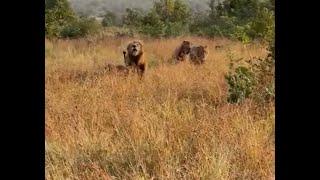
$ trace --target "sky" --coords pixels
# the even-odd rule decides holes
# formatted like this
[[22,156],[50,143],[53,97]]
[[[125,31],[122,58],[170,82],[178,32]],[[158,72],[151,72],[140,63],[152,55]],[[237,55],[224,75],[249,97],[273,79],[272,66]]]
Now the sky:
[[[106,11],[110,11],[115,13],[117,16],[121,16],[125,11],[125,9],[129,7],[132,8],[140,8],[144,10],[147,10],[151,8],[154,0],[69,0],[70,3],[72,8],[78,13],[83,13],[87,15],[98,16],[102,16]],[[208,6],[207,4],[209,0],[187,0],[185,1],[189,4],[193,11],[204,11],[208,10]]]

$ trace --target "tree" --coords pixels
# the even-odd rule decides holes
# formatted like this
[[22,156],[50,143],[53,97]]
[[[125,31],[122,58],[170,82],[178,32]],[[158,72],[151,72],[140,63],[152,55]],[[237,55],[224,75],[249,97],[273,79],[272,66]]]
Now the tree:
[[111,26],[115,25],[116,18],[115,14],[109,11],[107,11],[103,18],[102,23],[103,26]]
[[123,24],[130,26],[139,27],[141,24],[141,22],[143,18],[143,11],[141,9],[133,8],[126,8],[126,13],[123,18]]
[[165,22],[169,21],[171,16],[172,16],[174,9],[174,0],[162,0],[155,2],[153,7],[156,13],[160,16],[161,20]]
[[177,22],[185,24],[190,16],[190,9],[186,3],[182,0],[161,0],[159,1],[154,3],[154,7],[153,8],[155,11],[160,17],[162,21],[167,23],[170,22]]
[[143,33],[148,34],[152,36],[162,36],[164,32],[165,25],[158,14],[153,10],[152,10],[143,18],[142,23],[143,24],[142,29],[141,27]]
[[171,16],[171,22],[181,22],[182,24],[186,24],[188,21],[189,16],[190,18],[190,9],[186,3],[185,3],[181,0],[175,0],[174,5],[173,12]]
[[234,16],[238,18],[240,20],[247,20],[255,16],[255,14],[256,14],[260,4],[259,0],[226,0],[222,3],[224,4],[224,8],[227,12],[229,16]]
[[46,0],[45,3],[45,32],[47,36],[58,36],[62,28],[70,23],[74,22],[76,20],[76,16],[75,14],[71,8],[67,0]]

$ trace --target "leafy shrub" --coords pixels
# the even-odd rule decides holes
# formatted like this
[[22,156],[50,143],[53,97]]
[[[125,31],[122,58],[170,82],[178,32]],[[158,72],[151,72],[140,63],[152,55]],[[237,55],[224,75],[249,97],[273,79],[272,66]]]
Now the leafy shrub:
[[141,32],[148,35],[157,37],[158,36],[162,36],[164,33],[165,25],[161,20],[160,16],[154,11],[150,11],[146,16],[144,16],[142,21],[143,25],[141,28]]
[[106,27],[115,25],[116,23],[116,15],[113,13],[109,11],[107,11],[103,18],[102,23],[101,21],[102,25],[102,26]]
[[73,38],[84,37],[84,36],[98,32],[101,28],[101,26],[96,20],[92,18],[82,17],[83,18],[79,18],[78,20],[71,23],[65,26],[61,31],[60,36],[64,38]]
[[263,59],[258,59],[257,63],[250,65],[252,66],[252,70],[254,73],[256,77],[258,83],[256,87],[255,88],[255,96],[254,94],[255,99],[259,101],[260,102],[266,102],[272,100],[274,100],[275,96],[275,75],[274,77],[275,70],[274,45],[272,42],[269,47],[269,53],[267,57]]
[[254,74],[247,68],[242,66],[235,68],[235,71],[229,74],[225,77],[228,83],[229,87],[229,93],[228,102],[233,103],[238,103],[249,97],[249,96],[252,92],[254,88],[255,83]]
[[230,33],[230,37],[234,39],[236,39],[244,43],[248,43],[250,42],[252,38],[248,35],[248,30],[250,30],[250,26],[248,25],[244,25],[246,26],[236,26],[232,27],[234,28]]
[[72,23],[76,20],[76,16],[72,9],[71,9],[67,0],[46,0],[45,3],[45,33],[47,37],[58,37],[62,28],[70,23]]
[[274,100],[275,96],[275,81],[274,77],[275,69],[274,43],[275,42],[271,41],[268,49],[269,53],[267,57],[262,59],[261,58],[257,59],[248,60],[246,66],[236,66],[235,71],[234,69],[235,65],[233,64],[235,63],[233,59],[231,59],[230,68],[230,72],[225,77],[229,86],[229,91],[228,102],[233,103],[238,103],[246,98],[251,97],[258,102],[263,103],[268,102]]
[[256,15],[252,21],[250,30],[252,31],[250,35],[254,38],[261,38],[265,40],[266,40],[270,39],[274,37],[274,28],[275,26],[274,15],[273,11],[270,10],[264,7],[260,8],[259,9]]
[[154,37],[167,36],[177,36],[182,34],[188,32],[187,23],[189,22],[190,10],[186,3],[181,0],[161,0],[155,2],[153,8],[149,12],[145,13],[139,9],[126,9],[126,13],[123,19],[125,25],[129,26],[138,30],[143,33]]
[[170,23],[165,24],[165,28],[164,33],[166,37],[177,36],[181,35],[186,33],[188,29],[185,25],[182,24],[184,23],[175,22],[177,23],[168,22]]
[[72,23],[64,27],[61,31],[60,36],[65,38],[67,37],[74,38],[84,36],[85,34],[80,28],[79,24],[76,22],[74,23]]
[[274,9],[271,1],[247,0],[226,0],[216,6],[216,0],[210,0],[208,4],[210,9],[208,12],[208,15],[203,14],[199,15],[192,19],[190,26],[190,32],[196,34],[204,34],[212,37],[217,36],[221,36],[239,40],[245,43],[249,42],[254,39],[259,38],[265,40],[269,39],[273,36],[274,30]]
[[142,25],[142,21],[144,16],[144,14],[142,10],[137,8],[127,8],[126,11],[125,15],[123,17],[123,24],[129,26],[136,27],[140,27]]
[[194,13],[190,19],[191,20],[189,24],[189,32],[193,34],[199,35],[203,35],[206,34],[205,31],[205,27],[208,26],[208,17],[206,17],[206,14],[197,12],[199,13]]

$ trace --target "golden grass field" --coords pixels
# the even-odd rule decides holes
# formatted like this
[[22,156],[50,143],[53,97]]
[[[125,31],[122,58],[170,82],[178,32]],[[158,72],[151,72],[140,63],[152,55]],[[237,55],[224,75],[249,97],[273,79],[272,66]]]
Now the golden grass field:
[[[263,57],[267,55],[266,47],[257,43],[247,45],[224,39],[208,39],[197,37],[189,37],[166,39],[142,39],[145,45],[145,55],[150,64],[142,81],[134,74],[126,78],[101,71],[106,62],[124,65],[122,50],[132,38],[107,37],[89,42],[85,39],[73,40],[46,40],[45,77],[45,160],[45,174],[47,180],[74,179],[131,179],[135,180],[146,179],[179,179],[230,180],[236,179],[247,180],[261,180],[274,178],[275,121],[274,116],[274,103],[259,105],[249,99],[241,104],[227,104],[227,85],[223,75],[227,74],[230,57],[237,58]],[[168,63],[173,51],[184,39],[208,46],[209,54],[206,64],[202,66],[194,66],[187,62],[175,65]],[[216,44],[223,48],[215,49]]]

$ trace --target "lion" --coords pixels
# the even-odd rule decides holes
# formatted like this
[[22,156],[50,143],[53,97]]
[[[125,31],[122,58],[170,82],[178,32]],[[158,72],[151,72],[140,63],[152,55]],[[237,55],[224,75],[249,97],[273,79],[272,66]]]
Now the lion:
[[178,62],[180,61],[184,61],[186,60],[188,55],[189,55],[191,48],[191,42],[189,41],[184,40],[180,46],[176,49],[174,53],[174,57]]
[[144,58],[144,56],[143,45],[141,41],[135,40],[128,44],[127,49],[124,51],[123,52],[125,65],[128,67],[133,67],[134,70],[137,71],[140,76],[142,76],[144,73],[146,69],[146,62]]
[[190,61],[195,64],[203,64],[205,61],[207,57],[208,53],[207,47],[206,45],[204,46],[201,45],[197,46],[192,46],[190,52]]
[[128,75],[129,74],[129,70],[126,66],[122,65],[107,64],[105,68],[106,70],[110,72],[117,73],[125,75]]

